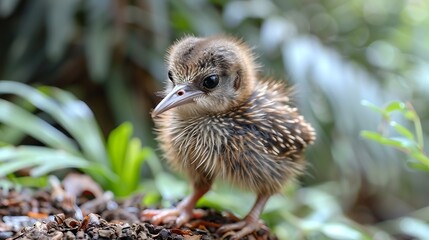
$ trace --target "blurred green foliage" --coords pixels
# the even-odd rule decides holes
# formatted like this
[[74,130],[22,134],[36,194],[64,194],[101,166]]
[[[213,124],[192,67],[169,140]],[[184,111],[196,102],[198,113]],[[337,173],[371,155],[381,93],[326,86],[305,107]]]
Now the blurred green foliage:
[[[424,239],[429,236],[427,210],[429,194],[425,189],[429,178],[427,173],[412,170],[404,164],[405,155],[361,138],[360,131],[374,129],[384,116],[359,104],[363,98],[378,106],[393,99],[411,103],[421,122],[422,131],[411,131],[417,144],[428,136],[429,112],[427,105],[429,98],[429,0],[335,0],[321,1],[299,0],[202,0],[198,1],[150,0],[68,0],[58,1],[2,0],[0,4],[0,78],[29,83],[55,86],[72,92],[90,106],[105,136],[119,123],[130,121],[143,146],[156,146],[152,133],[152,123],[148,113],[158,100],[154,93],[160,90],[166,75],[163,60],[164,52],[174,40],[188,33],[200,36],[225,33],[241,37],[253,47],[262,65],[261,76],[272,76],[289,81],[296,89],[296,102],[303,114],[317,129],[318,141],[308,152],[309,174],[301,179],[302,188],[286,193],[287,197],[270,201],[263,219],[284,239],[376,239],[407,238]],[[147,161],[150,171],[144,171],[145,176],[154,175],[144,186],[150,193],[147,202],[183,197],[186,193],[186,184],[167,172],[153,160]],[[231,195],[220,183],[217,188],[202,201],[243,215],[253,201],[239,196],[235,189]],[[413,121],[405,121],[400,110],[388,114],[390,122],[395,121],[393,128],[402,140],[412,137],[406,130],[412,128]],[[3,136],[17,143],[25,143],[33,140],[8,133]],[[179,186],[173,194],[165,189],[171,182]],[[25,105],[27,111],[34,112],[31,106]],[[270,211],[278,203],[279,208]],[[427,149],[427,144],[420,149]]]
[[[10,81],[0,81],[0,94],[12,94],[20,97],[31,110],[26,109],[18,104],[5,100],[0,99],[0,133],[2,145],[0,149],[0,177],[8,176],[12,180],[24,183],[23,178],[16,178],[14,172],[29,168],[31,177],[42,177],[54,170],[76,168],[87,173],[97,181],[104,189],[113,191],[117,197],[128,196],[139,188],[140,171],[143,161],[153,155],[151,148],[142,148],[139,139],[131,137],[132,127],[130,123],[124,123],[112,131],[108,138],[107,147],[91,111],[85,103],[77,99],[69,93],[53,87],[42,87],[35,89],[24,84]],[[26,136],[30,136],[39,141],[44,146],[26,145],[12,146]],[[33,113],[34,108],[40,109],[43,113]]]
[[[422,128],[420,119],[411,104],[407,104],[399,101],[394,101],[390,103],[385,107],[381,108],[367,101],[362,101],[362,105],[367,106],[383,116],[383,124],[380,128],[381,133],[372,131],[362,131],[361,135],[366,138],[380,143],[387,146],[392,146],[406,153],[411,158],[408,162],[411,167],[429,172],[429,157],[425,154],[424,149],[423,129]],[[391,120],[393,112],[398,112],[402,114],[404,118],[413,122],[415,133],[408,129],[406,127],[395,121]],[[385,125],[392,127],[399,136],[384,136],[388,134]]]

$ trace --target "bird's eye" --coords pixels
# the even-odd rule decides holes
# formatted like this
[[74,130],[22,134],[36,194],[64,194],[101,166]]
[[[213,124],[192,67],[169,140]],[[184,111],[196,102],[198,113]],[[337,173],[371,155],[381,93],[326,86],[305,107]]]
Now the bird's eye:
[[218,85],[219,81],[219,76],[217,75],[211,75],[207,77],[203,80],[203,86],[207,89],[212,89],[216,87]]
[[170,81],[174,83],[173,76],[171,71],[168,71],[168,77]]

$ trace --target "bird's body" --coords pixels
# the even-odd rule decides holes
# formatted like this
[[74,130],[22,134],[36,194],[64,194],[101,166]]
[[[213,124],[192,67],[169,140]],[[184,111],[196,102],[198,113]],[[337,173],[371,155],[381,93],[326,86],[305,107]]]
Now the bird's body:
[[157,122],[160,145],[170,165],[187,174],[195,181],[212,181],[218,177],[237,186],[263,194],[273,194],[279,191],[287,180],[291,180],[304,170],[303,149],[315,138],[310,126],[303,121],[296,108],[290,106],[288,93],[283,84],[267,81],[259,81],[249,98],[240,105],[223,112],[209,114],[192,118],[182,117],[178,112],[180,108],[171,110],[163,114]]
[[176,209],[168,210],[147,211],[146,213],[155,215],[153,222],[158,223],[175,216],[178,226],[192,218],[192,210],[199,198],[207,192],[216,178],[221,178],[228,182],[256,193],[258,197],[252,209],[242,222],[224,227],[221,231],[238,230],[235,238],[240,238],[260,228],[259,216],[268,198],[279,191],[286,182],[295,178],[304,171],[305,165],[303,154],[304,149],[315,140],[315,134],[313,129],[290,103],[288,89],[283,82],[277,82],[270,80],[262,80],[258,77],[253,55],[247,45],[233,38],[225,37],[216,37],[204,38],[186,37],[172,46],[167,57],[169,83],[167,85],[166,96],[153,112],[160,145],[166,159],[170,165],[187,174],[194,185],[194,193],[180,203]]

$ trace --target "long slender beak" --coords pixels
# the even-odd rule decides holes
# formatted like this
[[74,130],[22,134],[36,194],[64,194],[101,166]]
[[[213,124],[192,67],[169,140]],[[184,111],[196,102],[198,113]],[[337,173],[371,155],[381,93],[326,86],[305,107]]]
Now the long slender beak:
[[151,115],[152,117],[153,118],[166,111],[172,108],[190,103],[194,101],[195,97],[196,97],[201,95],[205,93],[199,90],[193,89],[188,85],[184,85],[182,84],[180,85],[176,85],[170,93],[156,106]]

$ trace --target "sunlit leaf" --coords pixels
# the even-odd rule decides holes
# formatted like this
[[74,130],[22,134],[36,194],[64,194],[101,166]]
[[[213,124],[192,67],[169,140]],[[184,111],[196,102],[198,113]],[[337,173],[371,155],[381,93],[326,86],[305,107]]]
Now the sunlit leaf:
[[[404,149],[406,149],[411,152],[411,151],[415,151],[417,148],[417,143],[414,141],[404,137],[390,137],[392,138],[388,138],[388,140],[393,141],[400,143],[401,147]],[[382,143],[388,145],[390,144]]]
[[64,126],[69,133],[77,140],[86,158],[92,161],[99,162],[107,166],[110,164],[107,160],[107,154],[101,132],[93,114],[90,108],[82,101],[76,98],[70,93],[57,88],[45,88],[48,93],[52,95],[53,99],[59,102],[61,110],[56,116]]
[[419,162],[411,161],[409,161],[406,163],[408,167],[419,170],[429,172],[429,166]]
[[110,161],[112,165],[113,170],[117,172],[122,172],[122,163],[124,160],[129,140],[131,136],[132,132],[132,127],[130,123],[125,122],[116,128],[109,134],[107,142],[107,148],[109,156]]
[[401,110],[405,109],[406,105],[402,102],[398,101],[394,101],[390,103],[385,107],[385,109],[384,110],[389,113],[393,112],[394,111],[403,111]]
[[404,117],[405,115],[406,119],[410,120],[414,120],[416,117],[416,113],[413,111],[408,110],[404,112]]
[[413,142],[406,138],[388,138],[381,135],[380,133],[368,131],[361,131],[361,136],[368,139],[378,142],[384,145],[388,145],[402,149],[407,148],[413,148],[417,145]]
[[49,166],[52,170],[65,169],[63,168],[76,167],[76,168],[89,166],[90,162],[72,155],[64,151],[44,147],[28,146],[21,146],[19,147],[6,147],[0,148],[0,162],[2,162],[0,165],[0,175],[4,176],[8,174],[24,168],[29,168],[40,165],[44,165]]
[[361,131],[361,136],[365,138],[380,142],[381,142],[381,139],[385,137],[381,135],[381,134],[377,132],[369,131],[363,130],[365,131]]
[[150,156],[150,152],[149,148],[143,148],[140,139],[132,137],[133,127],[129,122],[125,122],[112,131],[109,135],[107,143],[109,158],[113,171],[117,174],[121,181],[113,183],[112,184],[114,191],[117,196],[127,196],[138,188],[141,166],[144,160]]
[[32,146],[20,146],[18,147],[8,146],[0,148],[0,175],[3,176],[14,172],[23,168],[33,168],[30,172],[33,176],[41,176],[56,170],[71,168],[77,168],[91,174],[101,182],[99,183],[105,183],[106,180],[114,181],[117,180],[116,175],[104,166],[70,154],[68,152],[46,147]]
[[29,86],[17,82],[7,81],[0,81],[0,94],[13,94],[19,96],[43,111],[47,113],[63,127],[77,142],[83,150],[85,156],[92,161],[102,162],[108,164],[103,140],[92,112],[85,103],[79,100],[69,93],[60,89],[49,87],[40,87],[39,91]]
[[0,99],[0,122],[9,125],[26,133],[41,142],[45,144],[54,148],[61,149],[78,154],[77,151],[76,145],[73,141],[61,132],[45,121],[40,118],[9,102],[4,100]]
[[362,105],[371,109],[376,112],[378,112],[382,114],[384,114],[385,113],[383,109],[374,104],[367,100],[361,100],[361,105]]
[[127,140],[128,142],[128,146],[126,150],[125,158],[123,160],[122,164],[123,166],[121,171],[119,174],[121,178],[127,185],[126,190],[131,193],[133,189],[135,189],[138,183],[138,176],[140,172],[141,165],[140,164],[143,159],[139,159],[139,153],[141,149],[141,144],[140,140],[136,138],[132,138],[131,140]]
[[392,121],[391,123],[390,121],[390,125],[399,133],[410,140],[414,141],[414,134],[411,132],[406,128],[400,124],[396,122]]
[[419,161],[423,164],[427,166],[429,166],[429,157],[425,155],[425,154],[420,151],[415,151],[411,153],[411,157],[412,157]]

